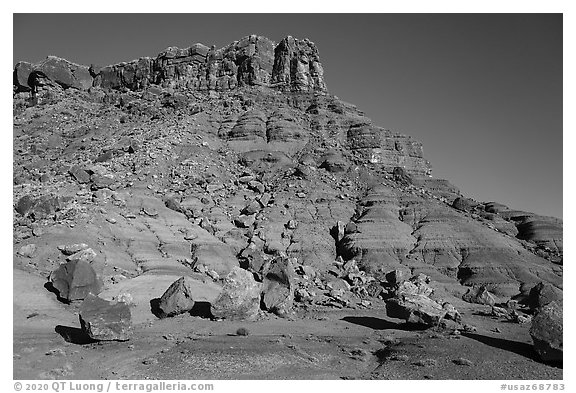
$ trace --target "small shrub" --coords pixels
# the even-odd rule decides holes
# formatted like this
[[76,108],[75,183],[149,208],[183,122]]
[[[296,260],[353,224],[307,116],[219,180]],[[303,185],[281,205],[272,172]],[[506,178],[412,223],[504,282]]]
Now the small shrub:
[[237,328],[236,335],[241,336],[248,336],[250,333],[248,329],[244,327]]

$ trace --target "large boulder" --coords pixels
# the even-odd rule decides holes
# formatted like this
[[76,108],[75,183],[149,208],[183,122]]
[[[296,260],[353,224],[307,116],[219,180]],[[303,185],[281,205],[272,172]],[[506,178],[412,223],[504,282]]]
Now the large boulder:
[[278,258],[272,262],[265,276],[263,283],[263,292],[262,303],[266,310],[273,312],[279,315],[285,315],[291,310],[294,298],[294,284],[295,271],[293,266],[289,259],[283,258]]
[[172,283],[168,289],[164,293],[160,299],[159,308],[163,316],[172,316],[191,311],[197,302],[213,303],[221,293],[221,289],[217,284],[195,280],[190,277],[182,277]]
[[19,91],[30,91],[31,87],[29,84],[30,75],[34,70],[34,65],[28,62],[21,61],[16,64],[13,73],[13,84],[17,87]]
[[563,358],[563,305],[556,302],[552,302],[541,308],[532,320],[532,324],[530,330],[530,334],[533,340],[535,350],[543,361],[550,362],[560,362]]
[[230,273],[226,276],[224,285],[222,291],[212,305],[212,315],[217,318],[233,320],[252,320],[256,318],[260,308],[260,304],[261,284],[255,281],[252,273],[239,267],[234,267]]
[[388,317],[402,319],[409,323],[420,324],[430,326],[434,326],[439,324],[441,320],[445,317],[448,311],[435,301],[424,295],[420,294],[404,294],[386,301],[386,309]]
[[468,212],[472,211],[477,204],[478,206],[478,203],[473,200],[469,198],[461,197],[457,197],[452,203],[452,207],[458,210]]
[[90,294],[97,295],[102,289],[102,282],[90,264],[83,260],[78,260],[74,259],[62,264],[54,271],[50,274],[50,281],[52,285],[58,292],[60,298],[68,301],[83,300]]
[[549,283],[540,282],[531,289],[528,297],[527,302],[528,306],[532,309],[537,309],[556,301],[559,305],[563,303],[563,291]]
[[93,340],[110,340],[125,341],[129,339],[132,333],[131,322],[131,314],[128,304],[121,302],[110,302],[91,294],[89,294],[81,305],[79,315],[82,330]]
[[38,197],[34,197],[28,194],[21,197],[17,202],[15,206],[16,212],[25,217],[28,217],[34,220],[39,220],[47,218],[53,218],[56,214],[59,211],[66,207],[67,205],[73,198],[68,196],[42,195]]

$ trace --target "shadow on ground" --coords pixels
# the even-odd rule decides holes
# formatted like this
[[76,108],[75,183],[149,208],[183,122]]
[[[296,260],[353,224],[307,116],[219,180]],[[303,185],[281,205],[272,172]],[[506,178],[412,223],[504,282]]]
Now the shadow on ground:
[[89,337],[82,329],[78,328],[60,325],[57,325],[55,328],[56,333],[57,333],[63,337],[65,341],[75,344],[82,345],[89,344],[97,341]]
[[70,304],[70,301],[60,296],[60,292],[54,287],[52,282],[49,281],[44,284],[44,288],[48,290],[50,292],[56,295],[58,301],[59,301],[66,304]]
[[462,333],[462,336],[473,339],[486,345],[511,352],[530,359],[540,363],[545,363],[558,368],[563,368],[562,362],[556,363],[548,363],[541,360],[531,344],[527,343],[509,340],[493,337],[472,333]]
[[[195,302],[193,307],[189,313],[192,316],[196,316],[209,319],[212,318],[211,308],[211,304],[208,302]],[[160,307],[160,298],[155,298],[150,301],[150,309],[152,313],[158,318],[162,319],[168,317],[162,310]]]
[[370,328],[376,330],[387,330],[392,329],[392,330],[415,331],[425,330],[429,327],[423,325],[407,323],[399,323],[393,322],[379,318],[375,317],[365,316],[347,316],[341,319],[342,320],[354,324]]

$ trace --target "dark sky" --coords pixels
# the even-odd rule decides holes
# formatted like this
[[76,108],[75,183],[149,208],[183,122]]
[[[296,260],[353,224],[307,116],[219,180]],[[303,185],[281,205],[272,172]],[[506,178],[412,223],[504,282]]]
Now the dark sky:
[[357,105],[375,124],[411,135],[423,143],[425,156],[432,162],[434,176],[448,179],[469,196],[481,201],[497,201],[515,208],[562,218],[562,75],[562,14],[140,14],[14,14],[14,63],[21,60],[36,62],[50,55],[56,55],[77,63],[105,65],[145,56],[154,56],[167,46],[187,47],[197,42],[221,47],[248,34],[264,35],[277,42],[287,35],[310,39],[318,46],[329,91],[343,100]]

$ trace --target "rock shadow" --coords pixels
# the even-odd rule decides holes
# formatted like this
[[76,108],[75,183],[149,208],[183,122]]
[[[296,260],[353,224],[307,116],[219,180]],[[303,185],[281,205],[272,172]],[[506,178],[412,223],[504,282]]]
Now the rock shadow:
[[193,307],[189,314],[192,316],[196,316],[209,319],[213,318],[213,316],[211,312],[211,303],[209,302],[202,302],[198,301],[196,302],[195,302]]
[[59,290],[54,287],[52,282],[49,281],[44,284],[44,288],[48,290],[50,292],[55,294],[57,298],[57,300],[61,302],[66,304],[70,304],[70,301],[67,299],[61,297],[60,294]]
[[64,340],[70,343],[81,345],[91,344],[93,343],[98,341],[90,338],[86,332],[79,328],[72,327],[60,325],[55,326],[55,332],[62,336]]
[[150,309],[152,313],[153,314],[158,318],[165,318],[166,316],[160,308],[159,306],[160,304],[160,298],[155,298],[150,300]]
[[499,338],[481,335],[474,333],[462,332],[462,336],[473,339],[486,345],[511,352],[530,359],[540,363],[544,363],[559,368],[563,368],[562,362],[552,363],[542,361],[531,344]]
[[[196,316],[209,319],[213,318],[211,311],[211,303],[207,302],[195,302],[193,307],[189,313],[192,316]],[[150,310],[157,318],[162,319],[169,317],[169,315],[166,315],[160,308],[160,298],[155,298],[150,301]]]
[[347,316],[341,319],[342,320],[354,324],[370,328],[376,330],[392,330],[415,331],[427,330],[430,327],[425,325],[420,324],[404,323],[398,323],[375,317],[367,316]]

